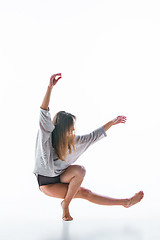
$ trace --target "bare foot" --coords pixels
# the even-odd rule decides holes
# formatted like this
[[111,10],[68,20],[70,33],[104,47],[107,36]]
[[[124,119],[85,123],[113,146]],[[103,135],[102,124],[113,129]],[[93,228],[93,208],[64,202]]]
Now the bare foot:
[[65,221],[69,221],[73,220],[73,219],[70,214],[69,211],[69,209],[68,204],[67,206],[64,199],[61,203],[62,208],[63,210],[63,214],[62,219]]
[[131,198],[130,197],[127,201],[127,204],[122,205],[127,208],[131,207],[131,206],[136,204],[137,203],[141,201],[144,196],[144,195],[143,191],[141,191],[137,193]]

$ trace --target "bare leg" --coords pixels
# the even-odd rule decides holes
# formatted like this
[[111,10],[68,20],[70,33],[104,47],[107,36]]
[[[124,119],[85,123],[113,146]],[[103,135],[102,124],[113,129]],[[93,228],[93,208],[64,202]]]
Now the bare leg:
[[[83,187],[81,187],[77,190],[79,191],[74,195],[74,198],[81,198],[89,201],[96,204],[103,205],[119,205],[123,206],[127,208],[137,203],[142,199],[144,195],[143,192],[140,192],[134,195],[133,197],[125,199],[118,199],[112,198],[105,196],[100,195],[95,193],[90,190]],[[56,184],[52,184],[40,187],[42,192],[47,195],[51,197],[54,197],[64,199],[67,195],[69,184],[67,183],[58,183]],[[70,221],[74,219],[70,216],[69,209],[66,208],[63,212],[64,219],[62,220],[67,220],[69,217]],[[67,217],[64,216],[66,215]]]
[[106,196],[97,194],[92,192],[92,194],[91,194],[89,199],[88,200],[93,203],[101,205],[122,205],[127,204],[127,199],[119,199],[113,198]]
[[69,205],[71,201],[74,197],[78,191],[83,180],[84,179],[79,179],[79,177],[75,177],[77,176],[73,177],[69,184],[67,193],[64,200],[61,203],[61,205],[63,209],[63,217],[62,215],[63,220],[67,221],[72,220],[74,219],[70,216],[69,211]]
[[[60,176],[62,182],[69,182],[68,189],[67,193],[64,199],[61,203],[61,205],[63,209],[63,214],[62,219],[66,221],[69,221],[74,219],[70,216],[69,209],[69,205],[71,201],[74,197],[78,191],[83,180],[86,172],[84,168],[84,167],[76,165],[69,168]],[[75,169],[74,174],[73,176],[73,169]]]
[[134,197],[123,199],[117,199],[105,196],[99,195],[95,193],[91,192],[90,193],[88,196],[87,200],[96,204],[103,205],[121,205],[127,208],[139,202],[140,202],[144,195],[145,194],[141,191],[137,193],[133,196]]
[[41,186],[41,191],[47,195],[53,197],[65,199],[61,202],[61,205],[63,209],[63,220],[68,221],[73,220],[74,219],[70,216],[69,209],[69,203],[71,202],[72,198],[80,198],[85,199],[93,203],[103,205],[121,205],[127,208],[139,202],[140,202],[144,195],[142,191],[141,191],[133,196],[133,197],[125,199],[117,199],[97,194],[91,191],[80,186],[83,180],[85,173],[85,169],[82,167],[78,165],[70,165],[66,170],[60,177],[61,177],[61,183],[45,185],[46,186]]

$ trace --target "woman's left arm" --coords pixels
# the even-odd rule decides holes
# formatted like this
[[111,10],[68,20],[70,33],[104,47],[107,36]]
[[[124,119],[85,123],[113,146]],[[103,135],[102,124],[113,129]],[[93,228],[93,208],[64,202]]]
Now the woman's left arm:
[[111,126],[121,123],[125,123],[127,119],[125,116],[119,116],[114,119],[105,124],[104,127],[105,131],[107,131]]

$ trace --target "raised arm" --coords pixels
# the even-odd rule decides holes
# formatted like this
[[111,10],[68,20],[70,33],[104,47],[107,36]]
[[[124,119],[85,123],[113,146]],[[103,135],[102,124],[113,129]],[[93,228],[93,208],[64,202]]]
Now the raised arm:
[[105,131],[107,131],[111,126],[121,123],[125,123],[127,119],[125,116],[119,116],[114,119],[105,124],[104,127]]
[[[50,102],[50,98],[53,87],[58,81],[62,76],[61,77],[61,73],[57,73],[59,74],[53,74],[50,79],[49,85],[48,86],[47,91],[44,98],[42,103],[41,108],[45,110],[48,110],[49,102]],[[55,78],[58,77],[58,79]]]

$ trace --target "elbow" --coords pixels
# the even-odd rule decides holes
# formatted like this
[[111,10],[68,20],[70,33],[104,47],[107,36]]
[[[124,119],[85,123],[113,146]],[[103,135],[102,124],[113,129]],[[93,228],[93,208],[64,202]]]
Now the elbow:
[[47,111],[49,110],[49,107],[47,107],[42,105],[40,108]]

